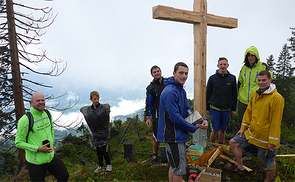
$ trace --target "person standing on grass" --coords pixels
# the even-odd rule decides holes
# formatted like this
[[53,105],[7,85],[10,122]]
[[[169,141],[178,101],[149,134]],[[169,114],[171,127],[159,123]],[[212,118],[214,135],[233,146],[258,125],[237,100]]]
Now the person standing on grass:
[[[238,81],[238,111],[239,123],[242,123],[243,116],[252,95],[259,87],[257,83],[257,76],[260,71],[267,70],[269,71],[269,66],[265,63],[260,61],[260,58],[259,53],[257,48],[253,46],[251,46],[245,51],[244,58],[244,64],[241,69],[239,74]],[[247,155],[247,153],[250,153],[255,156],[257,155],[257,148],[252,146],[250,146],[244,149],[243,150],[243,155]]]
[[157,141],[165,143],[166,154],[170,166],[168,174],[169,180],[171,182],[182,182],[184,173],[186,174],[187,161],[186,150],[186,146],[185,142],[190,141],[189,132],[193,133],[199,128],[204,129],[208,129],[208,124],[206,119],[203,123],[194,125],[186,121],[185,119],[189,113],[187,112],[190,110],[190,106],[186,96],[186,92],[183,85],[184,85],[187,79],[188,75],[188,66],[182,62],[178,62],[174,67],[173,76],[169,77],[163,81],[166,86],[162,92],[160,99],[159,112],[159,121]]
[[109,150],[110,128],[110,115],[109,117],[110,109],[110,105],[108,104],[100,104],[99,100],[100,98],[99,93],[96,91],[92,91],[90,94],[90,100],[92,101],[92,105],[90,106],[85,106],[80,109],[80,112],[83,114],[86,121],[92,133],[93,137],[93,143],[96,148],[99,164],[95,171],[93,172],[98,172],[105,169],[104,168],[103,162],[105,159],[106,165],[106,171],[108,172],[112,171],[112,169],[111,160]]
[[31,181],[45,181],[45,177],[47,170],[59,181],[68,181],[69,177],[69,174],[66,167],[61,159],[55,154],[54,141],[54,125],[52,121],[51,113],[49,111],[45,111],[45,99],[43,94],[37,92],[32,95],[30,103],[31,105],[30,112],[32,116],[33,120],[32,130],[29,131],[29,119],[26,114],[22,116],[18,122],[17,126],[17,130],[15,138],[15,146],[25,150],[26,165],[29,171],[29,176]]
[[151,75],[154,78],[152,82],[147,86],[146,91],[146,105],[145,109],[146,123],[148,127],[152,127],[153,135],[152,134],[153,144],[153,155],[151,159],[152,162],[157,162],[158,160],[158,155],[157,155],[160,143],[157,140],[158,124],[159,110],[159,106],[160,96],[162,92],[165,87],[164,82],[164,78],[162,77],[162,73],[160,68],[155,65],[150,69]]
[[[225,140],[225,136],[229,119],[229,117],[235,115],[236,111],[237,101],[237,92],[236,77],[230,73],[227,69],[229,67],[228,60],[224,57],[219,57],[217,67],[219,68],[215,74],[211,75],[207,83],[206,94],[206,113],[210,116],[211,122],[210,124],[211,128],[210,142],[215,143],[217,136],[219,130],[220,130],[218,140],[219,144],[223,144]],[[222,154],[227,154],[224,150]]]

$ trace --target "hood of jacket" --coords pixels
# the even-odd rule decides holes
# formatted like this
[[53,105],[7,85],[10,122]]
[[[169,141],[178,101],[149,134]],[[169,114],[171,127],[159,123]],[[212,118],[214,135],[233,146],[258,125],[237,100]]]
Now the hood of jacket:
[[175,81],[174,76],[170,76],[172,77],[168,77],[168,78],[164,80],[165,87],[166,86],[170,84],[172,84],[178,87],[176,88],[180,88],[179,87],[183,88],[183,85]]
[[[263,94],[269,94],[275,90],[276,89],[276,85],[272,83],[271,82],[269,87],[265,92],[264,90]],[[257,90],[258,90],[258,89],[257,88]]]
[[244,62],[246,66],[250,67],[250,64],[247,58],[247,54],[255,55],[256,57],[256,61],[255,65],[256,64],[259,62],[260,62],[260,58],[259,53],[257,48],[253,46],[249,47],[245,52],[244,58]]

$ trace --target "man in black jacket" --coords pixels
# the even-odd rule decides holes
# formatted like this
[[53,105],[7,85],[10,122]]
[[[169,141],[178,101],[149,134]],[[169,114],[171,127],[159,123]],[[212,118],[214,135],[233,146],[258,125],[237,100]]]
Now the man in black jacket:
[[146,105],[145,109],[146,123],[148,127],[151,127],[151,123],[152,123],[153,139],[153,152],[152,161],[155,162],[158,160],[158,155],[157,157],[158,149],[160,144],[157,140],[158,122],[159,102],[160,96],[165,86],[163,82],[164,78],[162,77],[162,73],[160,68],[155,65],[150,69],[151,75],[154,78],[152,82],[147,86],[146,91]]
[[220,57],[218,61],[217,67],[219,68],[216,73],[210,76],[207,84],[206,95],[206,110],[211,119],[211,129],[212,131],[210,137],[210,142],[214,143],[217,138],[218,131],[220,130],[218,142],[219,141],[220,145],[224,143],[227,126],[230,116],[232,116],[236,113],[237,97],[237,92],[236,77],[228,72],[227,69],[229,65],[228,60],[224,57]]

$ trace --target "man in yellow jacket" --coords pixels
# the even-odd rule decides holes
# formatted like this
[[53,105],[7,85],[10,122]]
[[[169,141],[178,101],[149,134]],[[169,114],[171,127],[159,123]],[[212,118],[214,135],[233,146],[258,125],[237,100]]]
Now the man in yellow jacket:
[[[276,165],[275,161],[275,157],[278,149],[280,145],[281,123],[283,112],[285,102],[283,97],[277,92],[276,86],[272,83],[271,74],[266,70],[258,72],[257,81],[259,88],[252,96],[250,100],[247,108],[244,115],[241,127],[235,137],[230,140],[230,144],[236,160],[238,166],[230,167],[225,165],[225,170],[229,171],[234,172],[241,176],[244,174],[244,170],[242,160],[242,151],[240,147],[244,148],[250,145],[255,145],[258,149],[259,161],[268,163],[270,159],[270,170],[266,171],[266,181],[271,181],[275,172]],[[266,155],[269,149],[274,155],[269,159]]]

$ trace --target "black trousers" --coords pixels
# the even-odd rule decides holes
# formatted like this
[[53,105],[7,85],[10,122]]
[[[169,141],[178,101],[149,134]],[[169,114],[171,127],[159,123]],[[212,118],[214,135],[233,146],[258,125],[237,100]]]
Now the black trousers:
[[243,116],[246,110],[248,105],[243,103],[239,101],[238,102],[238,111],[239,123],[242,124]]
[[58,156],[54,155],[54,157],[50,163],[48,163],[40,165],[33,164],[26,161],[26,165],[29,171],[29,174],[31,181],[45,181],[45,176],[47,171],[49,171],[57,180],[58,181],[68,181],[69,175],[68,171],[63,162]]
[[96,150],[98,158],[99,166],[103,167],[103,158],[105,159],[106,163],[106,165],[111,165],[110,154],[109,156],[108,148],[109,150],[108,145],[107,143],[106,145],[98,147],[96,147]]

